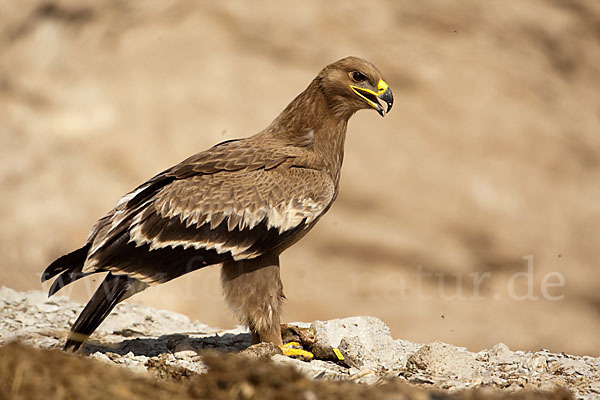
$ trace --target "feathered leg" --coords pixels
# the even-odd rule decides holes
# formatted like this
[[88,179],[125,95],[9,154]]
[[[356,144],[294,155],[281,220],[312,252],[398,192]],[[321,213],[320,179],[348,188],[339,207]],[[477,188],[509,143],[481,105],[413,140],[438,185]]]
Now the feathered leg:
[[79,316],[73,325],[70,333],[63,350],[75,352],[86,342],[88,338],[107,316],[118,303],[131,296],[145,289],[148,285],[137,280],[124,276],[114,275],[109,273],[96,291]]
[[282,283],[280,279],[279,262],[278,254],[266,254],[255,259],[236,261],[224,261],[221,271],[221,279],[225,297],[228,304],[242,321],[248,326],[252,334],[254,343],[263,342],[269,342],[279,346],[282,345],[280,318],[284,296]]

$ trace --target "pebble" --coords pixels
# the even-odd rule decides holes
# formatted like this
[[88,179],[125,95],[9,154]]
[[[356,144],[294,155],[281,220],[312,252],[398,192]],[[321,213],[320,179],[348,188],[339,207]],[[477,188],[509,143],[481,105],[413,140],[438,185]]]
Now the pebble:
[[112,363],[112,360],[105,354],[100,352],[96,352],[92,354],[89,356],[97,360],[108,363]]
[[58,311],[61,308],[57,305],[52,303],[43,303],[38,305],[37,304],[37,309],[45,313],[49,313]]
[[183,351],[178,351],[174,353],[174,357],[177,359],[191,359],[197,356],[198,355],[196,351],[190,350],[181,350]]

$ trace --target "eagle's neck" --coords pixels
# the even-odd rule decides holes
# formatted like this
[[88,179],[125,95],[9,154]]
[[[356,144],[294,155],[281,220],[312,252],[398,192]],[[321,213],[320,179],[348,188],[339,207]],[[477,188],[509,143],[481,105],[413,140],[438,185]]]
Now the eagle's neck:
[[343,104],[337,105],[327,99],[320,85],[319,78],[315,78],[307,88],[293,100],[271,124],[266,130],[266,134],[273,134],[284,140],[290,144],[303,147],[309,150],[314,154],[313,163],[310,167],[321,169],[327,172],[332,178],[337,186],[340,175],[344,152],[344,144],[348,121],[353,112],[347,109]]

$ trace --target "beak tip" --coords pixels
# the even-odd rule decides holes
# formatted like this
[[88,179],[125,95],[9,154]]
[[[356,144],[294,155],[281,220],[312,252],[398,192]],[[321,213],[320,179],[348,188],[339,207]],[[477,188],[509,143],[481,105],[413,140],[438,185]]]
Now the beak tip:
[[383,113],[383,107],[381,107],[381,110],[380,115],[383,116],[388,113],[391,109],[393,104],[393,95],[389,87],[385,90],[385,92],[378,96],[381,99],[385,102],[387,106],[387,110]]

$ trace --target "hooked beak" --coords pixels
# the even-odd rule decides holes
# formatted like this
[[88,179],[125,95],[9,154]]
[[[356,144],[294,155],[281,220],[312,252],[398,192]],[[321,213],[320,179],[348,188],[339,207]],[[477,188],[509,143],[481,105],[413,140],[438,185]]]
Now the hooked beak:
[[[393,95],[387,83],[383,80],[379,80],[378,85],[378,89],[377,93],[372,90],[353,85],[350,85],[351,89],[359,96],[362,98],[382,116],[382,117],[391,110],[393,103]],[[387,104],[387,108],[385,111],[378,99],[382,100]]]

